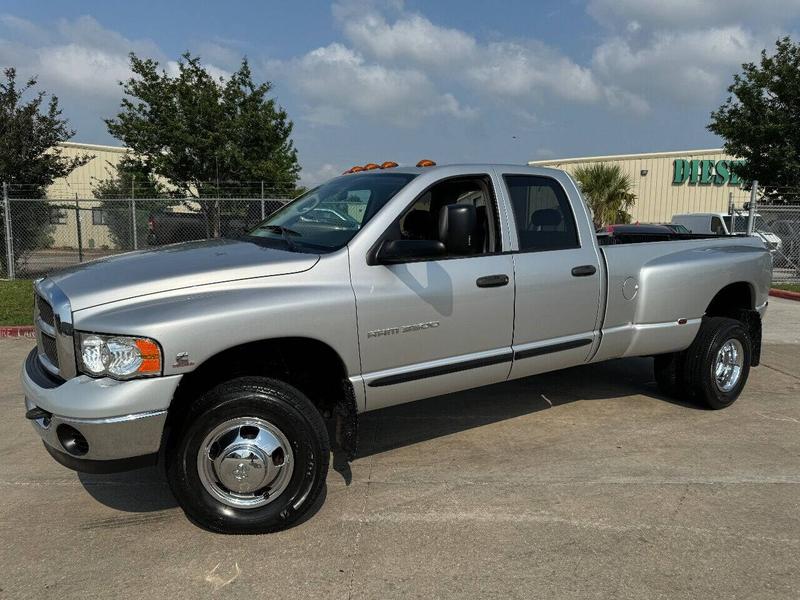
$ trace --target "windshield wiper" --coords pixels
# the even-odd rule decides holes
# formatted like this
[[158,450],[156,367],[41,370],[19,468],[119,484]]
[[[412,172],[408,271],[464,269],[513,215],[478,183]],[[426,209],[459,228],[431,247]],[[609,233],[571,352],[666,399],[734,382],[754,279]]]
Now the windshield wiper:
[[302,234],[296,231],[289,228],[279,225],[265,225],[264,228],[273,231],[280,233],[287,245],[289,249],[293,251],[297,251],[297,245],[291,240],[290,236],[302,237]]

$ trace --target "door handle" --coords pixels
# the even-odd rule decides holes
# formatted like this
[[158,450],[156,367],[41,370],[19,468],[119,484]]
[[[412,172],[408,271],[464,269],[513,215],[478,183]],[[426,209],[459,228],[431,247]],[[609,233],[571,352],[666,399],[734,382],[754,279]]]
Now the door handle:
[[581,266],[574,267],[571,271],[572,276],[577,277],[591,276],[596,273],[596,267],[592,265],[583,265]]
[[490,287],[499,287],[507,285],[509,282],[509,277],[504,274],[495,274],[497,275],[492,275],[480,277],[476,280],[476,285],[483,288]]

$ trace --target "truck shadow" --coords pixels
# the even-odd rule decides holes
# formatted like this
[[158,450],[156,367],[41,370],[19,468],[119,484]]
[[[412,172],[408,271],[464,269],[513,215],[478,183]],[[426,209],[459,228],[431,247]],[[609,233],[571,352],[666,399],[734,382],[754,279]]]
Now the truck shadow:
[[[359,418],[359,448],[355,459],[361,459],[380,453],[552,408],[582,400],[600,400],[639,395],[681,406],[691,410],[703,410],[696,405],[664,396],[658,391],[653,373],[652,358],[627,358],[589,365],[585,365],[396,406],[367,413]],[[349,464],[341,449],[334,450],[333,466],[348,486],[352,478]]]
[[[360,417],[359,434],[360,442],[356,460],[380,453],[567,404],[580,400],[599,400],[641,395],[694,410],[701,410],[696,405],[663,396],[657,390],[652,371],[652,358],[629,358],[573,368],[401,405],[368,413]],[[79,478],[86,491],[102,504],[126,512],[152,512],[177,507],[161,468],[152,467],[134,471],[110,475],[79,474]],[[349,484],[352,478],[349,464],[343,451],[337,448],[334,452],[332,467]]]

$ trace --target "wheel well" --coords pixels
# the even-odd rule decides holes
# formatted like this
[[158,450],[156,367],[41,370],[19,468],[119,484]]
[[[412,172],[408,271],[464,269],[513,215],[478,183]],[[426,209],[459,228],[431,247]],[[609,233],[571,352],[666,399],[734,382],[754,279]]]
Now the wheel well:
[[326,419],[336,416],[339,442],[350,454],[354,454],[357,434],[357,410],[354,391],[347,376],[345,365],[335,350],[323,342],[311,338],[287,337],[247,343],[227,349],[211,357],[183,377],[170,406],[168,415],[167,426],[173,429],[180,423],[189,405],[201,395],[219,384],[236,377],[257,375],[273,377],[294,386],[306,395]]
[[740,310],[752,310],[754,306],[753,292],[750,284],[746,282],[737,282],[728,285],[721,289],[714,297],[711,301],[706,310],[706,316],[724,316],[739,319]]
[[711,301],[706,310],[705,317],[720,316],[736,319],[741,322],[748,331],[752,344],[751,366],[756,366],[760,363],[762,328],[760,315],[754,308],[755,302],[753,288],[748,282],[736,282],[726,286],[717,293]]

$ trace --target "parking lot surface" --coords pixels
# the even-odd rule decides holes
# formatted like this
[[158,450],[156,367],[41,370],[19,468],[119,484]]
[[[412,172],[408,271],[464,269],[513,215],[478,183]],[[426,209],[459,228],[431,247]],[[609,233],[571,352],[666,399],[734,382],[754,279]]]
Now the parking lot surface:
[[32,345],[29,340],[0,340],[0,598],[196,598],[200,597],[345,598],[800,598],[800,303],[772,298],[766,320],[762,365],[753,371],[743,396],[728,410],[710,411],[664,398],[656,391],[650,359],[628,359],[571,369],[363,415],[358,459],[329,473],[326,501],[312,518],[287,531],[271,535],[238,537],[206,533],[185,519],[157,468],[114,475],[80,475],[62,468],[47,455],[25,418],[17,371]]

